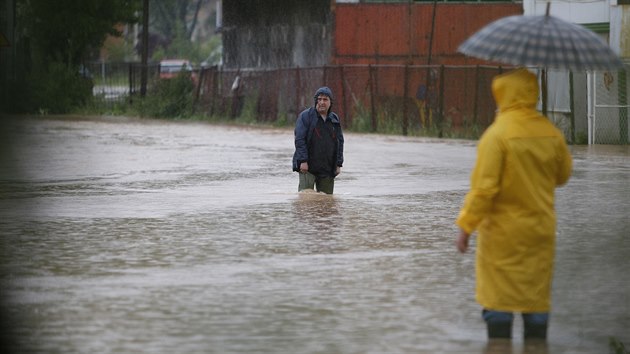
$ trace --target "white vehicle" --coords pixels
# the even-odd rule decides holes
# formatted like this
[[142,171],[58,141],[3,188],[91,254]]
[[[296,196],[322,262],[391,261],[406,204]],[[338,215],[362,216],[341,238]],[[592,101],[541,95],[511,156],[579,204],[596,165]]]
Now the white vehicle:
[[160,65],[159,77],[162,79],[168,79],[176,77],[180,72],[185,71],[190,73],[192,80],[196,82],[196,78],[197,76],[193,69],[193,68],[189,61],[184,59],[170,59],[166,60],[161,60]]

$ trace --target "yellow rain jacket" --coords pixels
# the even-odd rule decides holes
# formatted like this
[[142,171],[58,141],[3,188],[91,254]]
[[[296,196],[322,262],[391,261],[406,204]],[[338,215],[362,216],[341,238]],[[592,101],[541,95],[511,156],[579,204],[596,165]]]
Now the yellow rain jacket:
[[554,208],[554,189],[567,182],[571,174],[572,160],[562,133],[546,118],[535,110],[538,94],[538,84],[535,75],[523,68],[495,77],[491,88],[499,110],[494,122],[479,140],[476,164],[471,176],[471,189],[467,195],[456,224],[469,234],[478,230],[476,258],[476,299],[486,309],[499,311],[528,313],[549,311],[555,246],[556,218]]

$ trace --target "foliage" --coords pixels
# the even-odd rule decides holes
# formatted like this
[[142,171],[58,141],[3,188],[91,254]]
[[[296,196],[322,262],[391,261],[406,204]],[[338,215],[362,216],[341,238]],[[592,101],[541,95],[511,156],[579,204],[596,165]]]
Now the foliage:
[[182,71],[178,76],[172,79],[165,79],[157,80],[154,86],[140,103],[140,114],[144,116],[163,118],[185,118],[192,114],[193,83],[191,80],[189,73]]
[[84,105],[80,106],[74,108],[70,113],[81,115],[119,116],[136,116],[140,114],[129,104],[128,96],[120,100],[108,100],[102,96],[95,96]]
[[613,354],[629,354],[630,352],[625,346],[624,343],[613,337],[609,337],[609,345],[610,353]]
[[0,95],[0,113],[20,113],[32,111],[31,107],[33,107],[29,93],[29,89],[26,80],[10,79],[8,85],[11,89],[6,91],[6,95]]
[[294,126],[292,125],[296,122],[294,120],[290,122],[288,114],[285,112],[279,112],[276,120],[274,124],[275,127],[279,127],[280,128],[290,126]]
[[221,54],[220,50],[221,44],[221,38],[218,36],[214,36],[209,40],[199,44],[191,42],[185,35],[179,26],[179,29],[168,46],[158,46],[154,51],[151,59],[157,62],[158,61],[169,58],[184,58],[189,60],[193,63],[198,63],[205,62],[209,65],[215,65],[221,58]]
[[108,34],[116,36],[121,35],[113,26],[118,23],[133,23],[137,21],[135,15],[141,3],[137,0],[58,0],[54,1],[44,0],[18,0],[16,5],[17,13],[17,20],[24,36],[29,38],[34,52],[34,59],[43,62],[60,62],[69,65],[79,65],[90,51],[100,48]]
[[222,60],[222,45],[220,36],[213,36],[207,41],[202,44],[201,51],[204,58],[203,63],[207,66],[211,66],[220,64]]
[[135,51],[133,45],[126,40],[120,41],[113,41],[109,43],[105,43],[104,47],[107,52],[107,60],[114,62],[123,62],[132,61],[135,55]]
[[256,123],[258,114],[257,109],[258,102],[259,98],[259,95],[256,91],[255,93],[248,95],[240,99],[244,100],[242,103],[242,108],[238,109],[237,107],[238,115],[237,120],[243,123],[250,124]]
[[583,132],[577,132],[576,135],[575,140],[573,143],[577,145],[584,145],[588,144],[588,137],[587,133]]
[[[190,60],[194,64],[204,63],[210,65],[218,63],[216,53],[220,53],[220,37],[214,34],[214,20],[217,14],[213,12],[203,19],[201,10],[210,8],[211,0],[162,0],[150,2],[150,20],[149,49],[150,57],[156,61],[167,58],[182,58]],[[202,31],[196,31],[201,27]]]
[[201,58],[200,50],[199,46],[191,42],[189,38],[187,38],[182,26],[177,26],[172,40],[168,45],[160,46],[153,52],[152,59],[158,61],[168,58],[184,58],[194,62],[199,62],[199,58]]
[[108,34],[119,35],[114,25],[120,22],[131,23],[136,21],[135,14],[139,7],[139,0],[59,0],[55,1],[43,0],[16,0],[16,32],[20,43],[25,43],[24,52],[18,60],[22,60],[22,68],[15,75],[17,82],[22,82],[13,94],[17,96],[7,102],[9,111],[22,112],[65,113],[80,105],[84,104],[91,98],[92,90],[91,78],[80,71],[82,63],[92,51],[100,48]]
[[66,113],[70,111],[75,107],[84,105],[90,101],[92,97],[92,90],[93,84],[91,79],[80,75],[79,72],[69,68],[65,65],[60,63],[51,63],[45,69],[37,68],[27,75],[26,80],[22,81],[11,90],[8,102],[8,112],[24,112],[46,114]]
[[159,1],[151,1],[150,6],[150,28],[164,38],[173,38],[179,35],[182,38],[190,42],[193,34],[198,24],[198,16],[201,6],[208,3],[208,0],[161,0]]
[[373,130],[370,113],[366,107],[362,104],[360,102],[356,102],[354,109],[355,114],[352,119],[350,129],[354,131],[361,132],[369,132]]
[[[453,127],[452,117],[445,117],[442,122],[437,122],[432,119],[425,119],[423,110],[417,113],[410,109],[407,131],[407,136],[442,137],[456,139],[478,139],[483,132],[482,127],[476,123],[472,123],[464,117],[463,121],[464,125],[460,128]],[[389,108],[385,109],[379,107],[375,112],[376,116],[377,126],[373,128],[371,114],[368,106],[357,101],[353,109],[352,119],[348,128],[350,131],[359,132],[370,132],[382,134],[390,134],[401,135],[403,131],[403,119],[401,110],[396,111]]]

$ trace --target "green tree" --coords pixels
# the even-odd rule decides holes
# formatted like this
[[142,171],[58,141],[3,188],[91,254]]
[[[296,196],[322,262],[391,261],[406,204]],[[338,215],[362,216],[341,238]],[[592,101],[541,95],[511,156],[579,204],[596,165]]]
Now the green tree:
[[[157,61],[167,57],[174,58],[178,57],[189,59],[194,63],[198,63],[208,59],[212,52],[216,52],[220,41],[218,35],[203,39],[193,38],[197,27],[214,28],[214,24],[207,20],[204,23],[200,16],[202,9],[209,10],[214,8],[216,1],[208,0],[150,0],[150,28],[151,36],[149,49],[152,59]],[[211,15],[217,16],[213,11]],[[215,17],[211,17],[213,21]]]
[[198,18],[199,12],[202,6],[208,4],[209,0],[154,0],[149,2],[151,10],[150,17],[150,24],[151,30],[158,33],[166,38],[175,38],[176,36],[191,41],[192,35],[198,23]]
[[16,0],[16,13],[17,35],[22,46],[21,55],[17,60],[24,63],[15,77],[16,82],[9,83],[14,88],[4,104],[8,111],[64,113],[92,98],[92,86],[85,72],[80,70],[81,64],[90,54],[102,46],[108,34],[116,36],[121,34],[114,28],[117,23],[137,23],[137,14],[141,4],[139,0]]
[[60,62],[70,66],[79,65],[90,52],[101,47],[107,35],[119,36],[121,34],[113,27],[118,23],[134,23],[138,20],[136,16],[141,5],[138,0],[34,0],[18,0],[17,12],[18,22],[23,29],[23,33],[30,41],[34,61],[41,60],[45,62]]

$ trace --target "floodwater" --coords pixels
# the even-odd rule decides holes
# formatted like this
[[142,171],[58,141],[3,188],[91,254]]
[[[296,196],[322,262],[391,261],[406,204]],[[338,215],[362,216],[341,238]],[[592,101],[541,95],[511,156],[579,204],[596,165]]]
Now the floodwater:
[[607,353],[611,337],[630,347],[630,147],[617,146],[571,147],[575,163],[574,174],[568,185],[557,190],[558,230],[552,313],[548,344],[523,342],[521,317],[516,317],[512,343],[488,342],[478,306],[474,300],[474,251],[460,256],[453,245],[457,230],[453,222],[465,195],[475,156],[475,142],[346,133],[346,161],[332,196],[297,192],[297,175],[291,172],[292,129],[264,129],[107,117],[24,117],[2,120],[0,166],[0,284],[2,291],[3,345],[21,351],[55,353],[561,353]]

